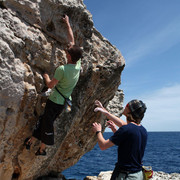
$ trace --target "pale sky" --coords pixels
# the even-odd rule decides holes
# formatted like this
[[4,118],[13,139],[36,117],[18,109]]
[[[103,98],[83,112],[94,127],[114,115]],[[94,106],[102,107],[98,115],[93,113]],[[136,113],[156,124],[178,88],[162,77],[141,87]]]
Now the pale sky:
[[124,57],[126,62],[126,66],[122,73],[121,80],[122,82],[119,88],[123,90],[125,95],[124,105],[133,99],[140,99],[147,104],[147,111],[143,120],[143,124],[148,131],[180,131],[180,9],[180,0],[110,0],[84,0],[84,2],[93,17],[94,25],[97,30],[114,45],[118,48]]

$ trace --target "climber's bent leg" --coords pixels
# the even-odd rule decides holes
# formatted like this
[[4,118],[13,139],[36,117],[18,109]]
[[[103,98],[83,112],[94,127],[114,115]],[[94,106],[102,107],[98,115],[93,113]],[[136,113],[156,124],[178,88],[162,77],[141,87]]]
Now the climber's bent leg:
[[[33,133],[31,138],[26,138],[24,145],[26,145],[26,149],[31,149],[30,148],[31,144],[35,141],[35,137],[36,138],[42,141],[41,146],[36,153],[36,155],[39,155],[39,151],[41,156],[46,154],[45,151],[45,146],[48,145],[53,145],[54,143],[54,129],[53,124],[55,119],[60,115],[64,108],[64,105],[60,105],[53,102],[49,100],[47,100],[47,101],[44,113],[39,119],[36,124],[36,126]],[[42,151],[44,153],[42,154],[41,153]],[[27,147],[28,145],[28,148]]]
[[42,117],[42,119],[40,129],[40,139],[42,142],[43,143],[47,145],[53,145],[54,143],[54,125],[53,127],[54,121],[63,110],[64,106],[65,105],[60,105],[53,102],[49,100],[48,100],[46,104],[45,111]]

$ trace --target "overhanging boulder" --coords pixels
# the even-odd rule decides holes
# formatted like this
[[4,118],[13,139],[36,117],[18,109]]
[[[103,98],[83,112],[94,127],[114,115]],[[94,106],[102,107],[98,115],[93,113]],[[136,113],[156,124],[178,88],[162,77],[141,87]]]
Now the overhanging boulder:
[[[102,122],[103,126],[105,117],[98,113],[93,112],[95,99],[99,99],[105,107],[114,96],[120,84],[120,79],[121,73],[125,65],[124,59],[119,50],[115,47],[96,30],[93,24],[92,17],[81,0],[76,1],[50,0],[9,0],[5,1],[0,1],[0,96],[0,163],[0,179],[6,180],[10,180],[15,173],[21,180],[34,179],[51,171],[55,171],[60,172],[76,163],[81,156],[93,148],[96,143],[96,139],[91,126],[94,121]],[[30,151],[26,150],[23,145],[24,139],[31,135],[34,125],[38,118],[43,112],[44,105],[46,98],[42,96],[42,92],[45,86],[42,75],[45,71],[52,77],[57,66],[66,63],[64,48],[67,46],[66,27],[62,20],[63,14],[68,14],[75,38],[76,44],[82,47],[84,51],[82,62],[82,72],[78,83],[72,94],[73,100],[72,112],[68,113],[63,112],[54,124],[55,130],[55,145],[51,147],[47,147],[47,157],[38,157],[34,154],[39,145],[37,141]]]

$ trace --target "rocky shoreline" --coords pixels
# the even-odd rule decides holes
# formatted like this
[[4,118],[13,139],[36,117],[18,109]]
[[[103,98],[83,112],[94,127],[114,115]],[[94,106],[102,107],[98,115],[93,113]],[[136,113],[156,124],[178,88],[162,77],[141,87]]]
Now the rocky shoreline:
[[[149,180],[180,180],[180,173],[170,173],[170,174],[160,171],[154,171],[153,173],[153,177]],[[112,171],[103,171],[97,176],[87,176],[83,179],[86,180],[110,180],[112,173]],[[47,176],[40,177],[37,179],[35,180],[77,180],[75,179],[66,179],[62,174],[58,173],[52,173]]]
[[[154,171],[153,174],[153,178],[152,176],[151,180],[180,180],[180,173],[173,173],[169,174],[161,171]],[[107,172],[102,172],[97,176],[88,176],[83,180],[110,180],[111,174],[112,176],[112,171],[105,171]]]

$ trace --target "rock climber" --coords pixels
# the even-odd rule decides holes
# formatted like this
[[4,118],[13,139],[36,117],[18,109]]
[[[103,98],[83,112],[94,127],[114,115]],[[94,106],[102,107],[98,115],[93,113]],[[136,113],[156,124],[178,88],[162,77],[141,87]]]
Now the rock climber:
[[[56,70],[52,79],[51,80],[49,76],[46,72],[43,76],[45,80],[47,87],[52,89],[51,93],[46,103],[44,114],[40,117],[32,134],[32,137],[27,138],[24,142],[26,149],[30,149],[31,146],[36,139],[40,140],[41,144],[35,155],[41,155],[45,156],[46,154],[46,145],[53,145],[54,143],[54,129],[53,124],[55,120],[62,112],[64,108],[64,102],[65,102],[64,98],[60,95],[58,91],[60,91],[63,95],[64,96],[71,99],[71,95],[73,90],[77,83],[80,75],[81,63],[82,54],[82,50],[79,46],[75,45],[75,42],[73,33],[69,20],[69,18],[66,14],[62,19],[66,25],[68,37],[68,45],[66,49],[65,50],[67,60],[67,64],[59,66]],[[57,92],[56,87],[58,90]]]

